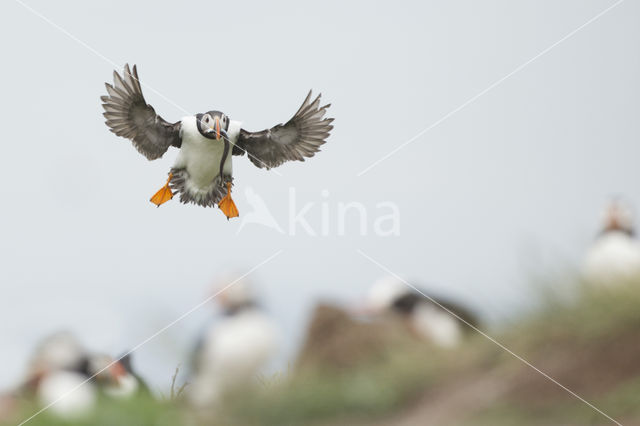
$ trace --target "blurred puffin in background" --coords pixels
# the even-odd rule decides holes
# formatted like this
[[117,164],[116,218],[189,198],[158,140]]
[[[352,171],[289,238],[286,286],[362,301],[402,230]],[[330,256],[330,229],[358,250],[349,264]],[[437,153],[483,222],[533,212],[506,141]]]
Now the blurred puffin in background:
[[141,377],[133,371],[131,354],[127,354],[117,360],[109,355],[101,354],[97,354],[90,357],[88,364],[88,371],[101,392],[109,397],[117,399],[127,399],[142,395],[150,396],[151,393],[147,385]]
[[[452,348],[459,345],[470,328],[448,312],[395,277],[388,276],[380,279],[373,284],[367,292],[363,306],[357,312],[374,318],[383,319],[387,316],[400,317],[416,336],[444,348]],[[464,307],[444,300],[433,298],[440,304],[474,326],[478,326],[478,319],[471,311]]]
[[259,306],[249,282],[243,279],[235,283],[229,278],[224,278],[217,284],[216,289],[224,289],[215,299],[222,310],[222,317],[206,329],[198,344],[193,357],[193,373],[185,392],[189,403],[195,407],[205,409],[214,407],[227,393],[255,384],[261,370],[275,354],[278,347],[279,333],[273,321]]
[[70,331],[60,331],[47,336],[36,345],[28,365],[27,378],[27,384],[31,382],[36,382],[44,375],[53,371],[64,370],[81,372],[86,370],[86,366],[88,353],[76,337]]
[[313,156],[325,142],[332,129],[332,118],[323,118],[329,105],[320,106],[320,95],[312,100],[310,91],[295,115],[287,122],[259,132],[249,132],[241,127],[241,123],[230,119],[227,115],[219,111],[210,111],[186,117],[175,123],[167,122],[155,112],[154,108],[145,102],[135,64],[132,71],[126,64],[122,77],[114,70],[114,85],[106,83],[108,95],[101,97],[107,126],[115,134],[131,140],[135,148],[149,160],[160,158],[172,146],[178,148],[180,152],[171,170],[166,184],[151,198],[151,202],[158,206],[170,200],[176,192],[180,194],[181,203],[193,203],[204,207],[217,205],[228,218],[238,216],[238,211],[231,197],[232,175],[232,156],[247,154],[251,162],[258,167],[269,169],[290,161],[302,161]]
[[70,332],[63,331],[47,336],[36,346],[30,362],[26,382],[15,392],[20,398],[35,399],[41,407],[49,407],[48,411],[62,419],[69,420],[79,420],[91,413],[100,394],[117,399],[130,398],[144,393],[150,394],[146,385],[139,376],[132,371],[130,355],[116,361],[112,356],[88,352]]
[[583,278],[591,285],[598,287],[607,287],[626,282],[634,278],[640,278],[640,244],[635,233],[633,212],[630,206],[617,198],[610,202],[605,211],[602,229],[589,249],[585,257],[583,268]]
[[97,394],[94,384],[89,381],[88,364],[90,356],[74,335],[66,331],[62,331],[46,337],[36,346],[28,367],[27,380],[18,391],[19,396],[28,398],[35,397],[40,406],[47,407],[50,412],[60,418],[68,420],[77,420],[89,414],[96,404]]

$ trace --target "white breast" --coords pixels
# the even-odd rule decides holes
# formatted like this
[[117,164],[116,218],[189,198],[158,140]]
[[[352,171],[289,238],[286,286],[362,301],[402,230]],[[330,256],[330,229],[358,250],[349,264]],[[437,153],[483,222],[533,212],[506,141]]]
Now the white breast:
[[216,402],[224,393],[236,388],[251,384],[259,374],[260,370],[275,352],[277,348],[278,334],[275,326],[266,315],[255,309],[249,309],[224,319],[210,329],[205,337],[202,351],[199,356],[199,370],[188,389],[188,397],[194,405],[206,406]]
[[640,276],[640,243],[631,237],[621,232],[609,232],[599,238],[589,250],[586,257],[583,271],[585,279],[592,284],[609,285],[614,285],[636,277]]
[[[190,184],[200,190],[207,190],[211,184],[219,176],[220,164],[224,150],[224,144],[222,140],[218,141],[213,139],[208,139],[201,135],[197,128],[196,120],[196,116],[182,118],[181,127],[182,147],[174,165],[175,168],[185,168],[189,174],[190,178]],[[229,128],[228,135],[233,145],[236,141],[240,130],[240,122],[231,121]],[[231,148],[224,165],[223,170],[225,174],[232,175],[232,160]]]
[[126,374],[118,378],[118,385],[105,386],[104,391],[109,397],[124,399],[132,397],[137,391],[139,387],[139,383],[138,379],[131,374]]
[[64,371],[50,373],[41,382],[37,390],[37,398],[42,406],[50,408],[51,412],[64,419],[74,420],[89,414],[91,410],[94,406],[97,398],[96,391],[93,384],[86,382],[86,377],[77,373]]
[[462,339],[462,332],[459,320],[447,312],[435,306],[425,303],[420,303],[416,308],[411,317],[412,324],[419,333],[437,345],[444,348],[450,348],[454,347],[460,343]]

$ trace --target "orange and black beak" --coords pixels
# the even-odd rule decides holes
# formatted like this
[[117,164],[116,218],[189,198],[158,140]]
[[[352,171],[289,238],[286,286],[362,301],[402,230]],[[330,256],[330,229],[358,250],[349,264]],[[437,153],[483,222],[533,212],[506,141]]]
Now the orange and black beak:
[[121,379],[122,378],[127,375],[127,372],[123,365],[119,362],[117,362],[110,366],[109,371],[110,371],[112,380],[116,382],[117,383],[119,383]]
[[216,116],[215,119],[215,126],[216,136],[216,140],[220,140],[220,129],[221,129],[220,125],[220,121],[219,117]]

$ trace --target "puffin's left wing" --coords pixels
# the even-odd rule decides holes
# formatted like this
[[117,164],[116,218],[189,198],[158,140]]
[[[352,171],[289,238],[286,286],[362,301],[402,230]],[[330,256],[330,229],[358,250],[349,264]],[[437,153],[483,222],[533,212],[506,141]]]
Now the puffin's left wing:
[[101,96],[107,125],[113,133],[131,140],[135,148],[149,160],[160,158],[170,146],[181,147],[180,130],[181,122],[169,123],[157,114],[152,106],[146,103],[141,88],[135,64],[132,72],[126,63],[122,77],[114,70],[114,85],[105,83],[109,96]]
[[300,107],[292,118],[284,124],[279,124],[269,129],[258,132],[251,132],[241,129],[233,150],[233,155],[242,155],[246,152],[251,161],[258,167],[270,169],[278,166],[287,161],[297,160],[302,161],[315,155],[321,145],[324,144],[333,127],[330,123],[335,119],[331,118],[323,118],[330,104],[320,107],[320,94],[311,102],[311,90]]

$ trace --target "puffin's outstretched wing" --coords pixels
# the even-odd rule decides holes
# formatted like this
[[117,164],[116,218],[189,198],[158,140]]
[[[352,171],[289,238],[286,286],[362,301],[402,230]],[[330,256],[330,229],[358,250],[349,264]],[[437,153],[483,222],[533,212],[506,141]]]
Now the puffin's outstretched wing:
[[311,90],[300,108],[292,118],[285,124],[279,124],[269,129],[258,132],[251,132],[241,129],[233,150],[233,155],[242,155],[246,152],[251,160],[257,167],[270,169],[278,166],[287,161],[297,160],[302,162],[306,158],[314,156],[329,135],[333,127],[330,123],[335,119],[323,117],[330,104],[320,107],[320,94],[311,102]]
[[114,86],[105,83],[108,95],[101,97],[105,111],[103,114],[107,125],[113,133],[131,140],[135,148],[149,160],[160,158],[167,150],[169,146],[181,147],[180,128],[182,122],[169,123],[156,114],[154,108],[147,104],[143,96],[135,64],[133,68],[133,74],[126,63],[123,74],[124,78],[114,71]]

